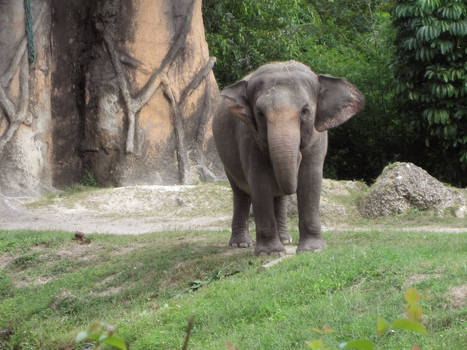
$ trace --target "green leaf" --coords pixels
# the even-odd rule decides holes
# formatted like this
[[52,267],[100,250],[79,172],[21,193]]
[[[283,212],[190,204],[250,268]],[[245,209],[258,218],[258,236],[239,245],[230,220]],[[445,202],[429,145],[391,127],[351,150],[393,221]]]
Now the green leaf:
[[323,346],[323,341],[322,339],[318,339],[318,340],[313,341],[309,343],[308,342],[308,346],[312,349],[316,350],[320,350]]
[[378,317],[377,320],[377,332],[378,336],[381,336],[384,332],[389,326],[388,322],[381,317]]
[[127,347],[124,341],[121,337],[114,335],[111,337],[107,338],[102,341],[102,343],[113,346],[114,347],[121,350],[127,350]]
[[405,300],[410,304],[412,304],[417,303],[420,298],[420,296],[416,288],[412,287],[408,289],[407,290],[405,294]]
[[421,333],[425,334],[429,334],[428,333],[424,327],[424,326],[417,322],[411,320],[405,319],[397,319],[399,320],[395,320],[392,324],[392,328],[395,329],[401,329],[410,330]]
[[369,350],[373,350],[374,348],[374,343],[369,340],[365,339],[357,339],[349,342],[345,345],[345,349],[350,349]]

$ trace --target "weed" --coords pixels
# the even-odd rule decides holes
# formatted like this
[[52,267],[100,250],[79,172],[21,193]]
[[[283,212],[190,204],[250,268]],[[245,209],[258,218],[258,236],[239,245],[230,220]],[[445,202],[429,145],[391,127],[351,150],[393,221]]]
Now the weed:
[[83,185],[89,187],[97,187],[97,181],[94,176],[89,170],[85,170],[85,172],[82,181]]

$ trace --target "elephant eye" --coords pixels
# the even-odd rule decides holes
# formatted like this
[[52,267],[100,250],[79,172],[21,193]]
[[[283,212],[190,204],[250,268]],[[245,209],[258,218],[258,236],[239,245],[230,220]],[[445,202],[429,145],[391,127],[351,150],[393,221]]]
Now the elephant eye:
[[256,113],[256,115],[257,119],[261,122],[263,122],[265,118],[264,113],[260,110],[258,109]]
[[300,114],[301,117],[307,117],[309,115],[310,111],[309,107],[308,106],[304,106],[301,111]]

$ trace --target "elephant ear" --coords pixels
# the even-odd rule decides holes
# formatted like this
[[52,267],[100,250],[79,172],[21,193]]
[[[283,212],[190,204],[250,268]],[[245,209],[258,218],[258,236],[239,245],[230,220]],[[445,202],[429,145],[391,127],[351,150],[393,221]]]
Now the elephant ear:
[[235,83],[224,88],[221,92],[221,96],[226,107],[231,111],[233,115],[241,120],[247,124],[251,128],[256,129],[254,125],[253,116],[248,101],[246,93],[247,88],[247,84],[248,84],[246,80],[242,80]]
[[363,94],[354,86],[344,79],[334,77],[326,75],[318,75],[320,85],[315,124],[316,130],[320,132],[337,126],[345,122],[364,107],[365,101]]

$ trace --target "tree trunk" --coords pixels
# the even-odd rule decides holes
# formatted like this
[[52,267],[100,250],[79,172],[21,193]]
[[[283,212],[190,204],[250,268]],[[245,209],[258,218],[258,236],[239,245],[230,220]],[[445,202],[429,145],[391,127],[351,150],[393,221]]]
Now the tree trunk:
[[[54,186],[61,187],[93,177],[100,183],[118,185],[184,183],[211,179],[222,172],[213,143],[209,124],[219,93],[212,71],[215,58],[210,58],[204,35],[200,0],[31,0],[33,22],[41,21],[33,35],[37,53],[37,62],[29,65],[26,58],[21,59],[13,76],[4,89],[7,100],[2,106],[0,116],[0,193],[27,194],[36,193]],[[25,19],[24,1],[4,0],[0,2],[0,74],[8,72],[25,36]],[[21,113],[25,94],[29,95],[27,113]],[[23,82],[29,68],[29,79]],[[10,114],[19,115],[15,120]]]
[[37,59],[35,63],[28,62],[26,43],[24,2],[16,0],[5,0],[0,2],[0,80],[0,192],[7,194],[36,194],[41,192],[45,189],[51,189],[51,171],[49,160],[52,151],[50,138],[51,124],[49,54],[50,11],[46,1],[32,1],[32,16],[36,29],[34,34]]

